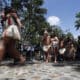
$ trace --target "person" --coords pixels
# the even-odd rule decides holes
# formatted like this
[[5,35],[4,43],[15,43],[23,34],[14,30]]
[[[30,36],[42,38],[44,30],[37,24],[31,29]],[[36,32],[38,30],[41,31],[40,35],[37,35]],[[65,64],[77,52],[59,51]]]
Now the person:
[[80,35],[78,36],[77,45],[76,56],[76,60],[80,60]]
[[23,54],[19,54],[21,53],[17,51],[15,47],[16,41],[17,40],[12,37],[10,37],[6,35],[7,31],[7,28],[11,27],[10,26],[15,24],[15,25],[19,27],[17,28],[21,28],[22,26],[22,25],[19,18],[18,17],[16,11],[14,9],[6,7],[4,11],[6,11],[4,13],[4,17],[5,21],[4,22],[4,26],[5,28],[3,33],[2,36],[4,43],[5,49],[5,53],[7,53],[13,58],[16,60],[19,60],[19,63],[22,64],[25,62],[25,58],[21,55]]
[[66,50],[64,42],[65,42],[63,38],[61,38],[59,42],[59,57],[61,61],[64,61],[65,60],[64,57]]
[[68,36],[65,40],[65,48],[66,46],[65,58],[66,61],[70,60],[70,56],[72,56],[68,53],[70,53],[71,45],[73,42],[71,38],[69,37]]
[[73,61],[71,60],[75,60],[76,52],[76,48],[75,48],[73,43],[71,43],[69,49],[69,50],[68,56],[69,60]]
[[57,63],[58,50],[59,41],[58,37],[54,34],[52,36],[51,34],[51,39],[52,47],[54,55],[54,62]]
[[50,58],[50,53],[51,43],[51,39],[46,29],[44,32],[43,40],[42,38],[43,46],[43,50],[45,53],[45,58],[46,62],[49,62]]

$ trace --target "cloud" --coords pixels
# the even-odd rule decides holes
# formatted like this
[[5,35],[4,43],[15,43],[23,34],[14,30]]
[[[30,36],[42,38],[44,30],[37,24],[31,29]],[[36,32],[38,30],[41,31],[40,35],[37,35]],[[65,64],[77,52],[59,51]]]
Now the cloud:
[[47,18],[47,22],[52,26],[55,25],[59,25],[60,23],[60,18],[56,16],[50,16]]

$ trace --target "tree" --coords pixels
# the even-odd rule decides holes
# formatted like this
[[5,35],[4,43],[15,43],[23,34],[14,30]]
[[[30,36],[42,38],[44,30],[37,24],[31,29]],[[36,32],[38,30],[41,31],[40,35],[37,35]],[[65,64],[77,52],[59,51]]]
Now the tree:
[[44,16],[47,12],[47,10],[46,9],[41,7],[43,5],[44,1],[45,0],[13,0],[12,5],[18,12],[21,17],[23,22],[25,26],[25,37],[26,35],[25,40],[29,40],[30,42],[35,43],[37,39],[36,40],[37,35],[43,35],[40,33],[44,31],[43,30],[49,26],[47,22],[46,21],[45,17]]
[[52,28],[52,33],[58,36],[58,37],[62,37],[64,33],[62,29],[58,26],[51,26]]
[[74,37],[72,33],[70,32],[69,31],[66,35],[66,38],[69,38],[74,39]]
[[75,26],[77,30],[80,28],[80,13],[79,11],[76,15],[76,17]]

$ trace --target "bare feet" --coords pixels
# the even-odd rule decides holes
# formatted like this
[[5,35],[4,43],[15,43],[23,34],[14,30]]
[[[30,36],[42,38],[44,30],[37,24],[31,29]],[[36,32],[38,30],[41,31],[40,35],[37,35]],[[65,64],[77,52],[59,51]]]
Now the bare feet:
[[50,61],[46,60],[46,64],[47,63]]
[[54,63],[57,63],[57,61],[54,61]]
[[26,60],[25,57],[21,56],[20,59],[19,64],[24,64]]

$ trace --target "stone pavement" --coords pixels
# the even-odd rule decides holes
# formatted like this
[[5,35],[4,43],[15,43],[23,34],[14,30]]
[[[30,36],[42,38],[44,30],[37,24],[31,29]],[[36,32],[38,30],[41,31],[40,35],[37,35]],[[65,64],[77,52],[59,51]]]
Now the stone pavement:
[[49,63],[42,62],[38,62],[34,64],[31,64],[27,63],[26,65],[22,66],[10,66],[4,65],[0,66],[0,80],[80,80],[80,65],[78,64],[72,64],[72,66],[70,62],[69,64],[64,63],[66,64],[62,63],[57,64]]

